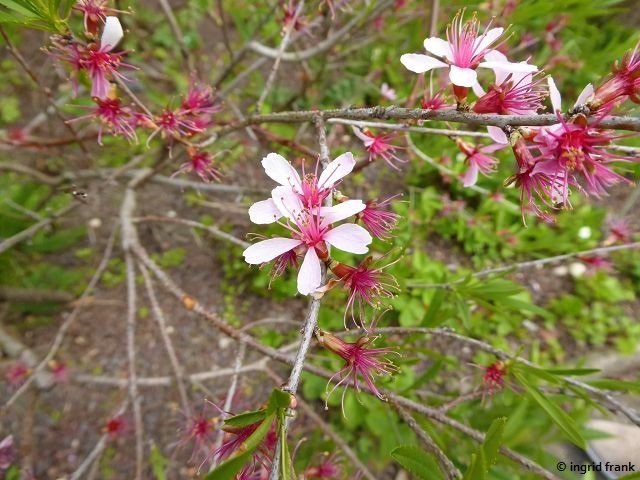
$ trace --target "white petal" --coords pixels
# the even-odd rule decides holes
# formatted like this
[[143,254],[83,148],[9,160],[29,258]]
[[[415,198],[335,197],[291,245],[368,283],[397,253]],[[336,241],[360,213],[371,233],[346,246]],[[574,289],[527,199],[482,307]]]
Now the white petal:
[[278,154],[274,153],[270,153],[261,161],[266,174],[272,179],[281,185],[293,188],[295,190],[299,193],[302,193],[300,176],[296,170],[285,158]]
[[[486,93],[482,87],[480,86],[479,82],[476,81],[472,87],[472,89],[475,95],[479,97],[481,97]],[[496,83],[498,83],[497,80]]]
[[487,129],[490,136],[492,140],[497,143],[502,144],[508,144],[509,140],[507,136],[503,130],[499,127],[493,126],[488,126]]
[[453,62],[453,56],[451,46],[448,42],[442,39],[435,37],[431,37],[424,40],[424,47],[428,52],[440,57],[443,57]]
[[475,39],[473,48],[474,54],[479,53],[487,48],[501,36],[504,30],[502,27],[496,27],[498,28],[493,28],[487,31],[482,35]]
[[574,107],[584,105],[594,93],[594,89],[592,84],[587,84],[579,96],[574,106]]
[[320,261],[316,253],[314,248],[309,248],[306,253],[298,274],[297,283],[298,290],[302,295],[307,295],[315,291],[321,285],[321,268]]
[[320,215],[322,218],[322,224],[326,225],[343,220],[364,210],[367,206],[360,200],[348,200],[337,205],[330,207],[321,207],[320,211]]
[[359,254],[367,253],[368,249],[368,245],[372,242],[372,237],[365,229],[358,225],[352,224],[342,224],[326,233],[324,236],[324,240],[339,249],[347,252]]
[[298,240],[278,237],[261,241],[247,248],[243,253],[246,262],[250,264],[261,264],[272,260],[282,254],[289,251],[303,243],[301,240]]
[[371,137],[370,137],[364,133],[358,128],[354,126],[352,126],[355,135],[363,142],[365,147],[367,147],[371,145],[374,141],[375,140]]
[[466,68],[462,68],[452,65],[450,69],[449,76],[452,83],[457,86],[466,87],[472,87],[477,81],[477,73],[472,69]]
[[249,209],[248,213],[252,222],[256,224],[269,224],[278,220],[282,215],[276,205],[272,198],[254,203]]
[[420,54],[405,54],[400,57],[400,62],[409,70],[415,73],[423,73],[433,69],[446,67],[447,64],[431,56]]
[[118,18],[114,16],[106,16],[105,22],[101,38],[100,47],[103,50],[108,51],[113,50],[123,37],[123,30]]
[[498,69],[502,70],[506,72],[515,73],[533,73],[538,71],[538,67],[534,65],[529,64],[525,62],[517,62],[515,63],[511,62],[489,61],[484,61],[479,64],[479,67],[483,68]]
[[466,171],[463,177],[463,187],[469,187],[476,184],[478,177],[478,170],[479,172],[478,166],[475,162],[471,162]]
[[561,95],[552,77],[550,75],[547,80],[548,80],[548,89],[549,87],[550,98],[554,112],[562,109],[561,104]]
[[328,164],[321,174],[318,181],[318,188],[330,188],[341,179],[352,171],[356,162],[351,152],[346,152]]
[[299,220],[302,211],[304,207],[297,193],[293,191],[290,187],[284,186],[278,186],[272,190],[272,199],[276,207],[279,211],[281,215],[291,220],[295,221]]
[[506,56],[501,52],[497,50],[493,49],[488,51],[485,55],[483,59],[486,61],[508,63],[508,60]]

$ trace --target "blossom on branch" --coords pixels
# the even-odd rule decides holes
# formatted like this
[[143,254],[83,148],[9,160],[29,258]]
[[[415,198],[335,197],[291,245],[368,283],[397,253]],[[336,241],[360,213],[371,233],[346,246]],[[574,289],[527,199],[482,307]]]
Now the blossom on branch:
[[330,245],[347,252],[359,254],[367,253],[373,237],[362,227],[353,223],[334,224],[363,211],[367,206],[360,200],[348,200],[333,206],[323,206],[323,202],[331,193],[331,188],[353,169],[355,162],[351,153],[345,153],[330,163],[318,177],[317,173],[304,175],[302,180],[296,170],[280,155],[272,153],[262,160],[266,174],[281,185],[272,190],[272,198],[253,204],[249,210],[250,219],[256,224],[267,224],[277,222],[289,231],[290,238],[278,237],[263,240],[247,248],[243,253],[246,263],[259,265],[274,260],[280,265],[275,272],[281,272],[283,264],[296,264],[294,257],[303,257],[297,280],[298,291],[305,296],[321,287],[322,263],[329,261],[328,246]]
[[376,348],[369,348],[378,337],[360,337],[356,342],[350,343],[326,331],[318,329],[315,334],[320,345],[342,358],[345,362],[345,366],[332,376],[327,385],[327,389],[332,382],[337,379],[336,385],[327,393],[327,400],[336,389],[343,385],[342,406],[344,416],[344,402],[347,386],[351,386],[357,393],[361,391],[359,376],[364,380],[370,392],[382,400],[386,401],[386,397],[379,391],[374,382],[374,375],[386,375],[391,376],[399,371],[396,365],[384,357],[389,353],[399,354],[390,347]]
[[397,170],[400,170],[394,162],[406,163],[408,160],[402,159],[395,154],[395,151],[401,148],[389,142],[395,138],[395,134],[383,134],[375,135],[368,129],[361,130],[354,126],[352,128],[355,134],[363,143],[365,148],[369,154],[369,162],[373,161],[378,157],[382,158],[389,166]]
[[431,37],[424,40],[424,48],[432,55],[418,54],[403,54],[399,60],[409,70],[415,73],[424,73],[434,69],[447,68],[449,72],[449,78],[454,87],[458,100],[465,100],[469,88],[478,84],[476,68],[499,68],[508,72],[531,73],[537,71],[537,67],[524,63],[512,63],[506,60],[503,55],[495,55],[496,51],[492,47],[502,35],[504,31],[502,27],[488,28],[480,35],[480,25],[475,15],[469,21],[463,22],[464,11],[458,11],[451,24],[447,27],[446,40],[435,37]]

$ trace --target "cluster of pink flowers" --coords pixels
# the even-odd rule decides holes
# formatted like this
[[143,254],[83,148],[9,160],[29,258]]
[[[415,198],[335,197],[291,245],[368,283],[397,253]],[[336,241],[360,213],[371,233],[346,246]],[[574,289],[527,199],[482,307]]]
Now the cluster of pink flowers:
[[[125,105],[118,95],[116,85],[111,80],[129,81],[119,70],[123,68],[136,68],[121,61],[126,52],[113,52],[125,34],[119,20],[110,14],[119,12],[108,7],[105,0],[81,0],[74,8],[84,14],[84,35],[90,43],[84,44],[72,36],[53,36],[52,41],[52,56],[72,66],[71,78],[76,95],[78,91],[78,81],[80,72],[85,70],[92,84],[91,96],[95,104],[90,113],[74,120],[90,119],[99,121],[98,142],[101,146],[105,129],[114,136],[121,136],[131,141],[137,141],[137,131],[141,128],[151,130],[147,143],[157,135],[187,144],[188,161],[178,167],[176,174],[193,172],[206,182],[219,180],[221,175],[213,160],[213,155],[194,147],[189,141],[196,135],[205,132],[213,123],[213,116],[223,109],[211,87],[201,85],[193,78],[190,83],[189,90],[177,108],[166,107],[158,114],[141,111],[138,105]],[[102,33],[99,42],[94,41],[102,25]]]
[[[289,267],[296,267],[300,264],[297,280],[298,291],[304,295],[318,293],[322,286],[322,265],[330,265],[329,246],[355,254],[366,254],[373,237],[369,231],[379,236],[386,235],[395,224],[395,214],[380,211],[381,204],[374,202],[367,203],[341,196],[339,203],[333,206],[326,206],[324,201],[332,196],[332,189],[355,167],[355,159],[351,153],[344,153],[328,164],[323,171],[300,175],[288,161],[276,153],[270,153],[261,161],[266,174],[280,185],[272,190],[271,198],[253,204],[249,210],[250,220],[257,224],[280,223],[289,233],[289,237],[278,237],[265,239],[247,248],[243,254],[247,263],[258,265],[274,261],[273,276],[281,274]],[[354,216],[356,221],[360,220],[370,231],[353,222],[336,224]]]
[[[278,276],[290,267],[299,267],[297,282],[298,291],[304,295],[322,295],[337,284],[342,284],[349,294],[345,314],[350,311],[353,323],[364,328],[363,313],[367,305],[379,309],[381,297],[392,297],[397,289],[397,284],[393,276],[383,271],[383,267],[374,267],[370,256],[355,267],[330,258],[329,246],[354,254],[366,254],[374,236],[384,239],[389,236],[397,221],[397,215],[384,209],[391,199],[381,202],[350,199],[334,190],[341,180],[354,169],[356,161],[351,153],[344,153],[328,164],[318,176],[318,171],[300,176],[294,167],[280,155],[271,152],[262,161],[266,174],[280,185],[272,190],[271,198],[253,204],[249,210],[250,219],[257,224],[279,223],[289,232],[289,236],[264,239],[248,247],[243,254],[247,263],[259,265],[275,260],[271,275]],[[396,371],[392,363],[379,357],[391,352],[391,348],[370,348],[373,339],[365,336],[352,343],[346,342],[326,331],[318,330],[315,335],[322,346],[345,360],[346,364],[330,381],[339,378],[334,389],[349,382],[356,390],[360,390],[359,378],[363,378],[369,390],[379,398],[385,399],[372,381],[375,374],[390,375]],[[336,276],[323,284],[322,270],[324,266]],[[332,199],[339,203],[329,207],[327,201]],[[353,216],[355,221],[337,224]]]
[[[570,119],[566,121],[562,114],[560,94],[552,78],[548,77],[548,88],[536,74],[538,68],[526,61],[512,62],[499,49],[504,28],[488,26],[482,33],[476,16],[465,22],[461,10],[455,17],[447,29],[446,40],[434,37],[426,38],[423,45],[429,54],[404,54],[399,60],[408,69],[416,73],[423,73],[436,69],[446,69],[460,110],[503,115],[534,115],[541,109],[544,98],[550,96],[553,109],[558,116],[558,123],[548,127],[519,129],[510,131],[510,138],[499,128],[489,126],[489,133],[494,143],[482,146],[468,143],[458,138],[454,141],[465,158],[466,170],[462,177],[464,186],[475,185],[479,173],[487,175],[495,171],[499,161],[489,154],[511,145],[517,164],[517,172],[506,182],[520,188],[523,213],[531,212],[547,220],[552,220],[551,212],[562,206],[570,206],[569,197],[571,188],[596,196],[605,195],[607,188],[626,179],[611,168],[612,162],[632,160],[628,157],[606,150],[617,137],[597,127],[600,119],[627,99],[640,104],[640,55],[637,47],[614,65],[611,77],[595,90],[590,84],[582,92],[572,110]],[[478,71],[481,67],[492,70],[495,78],[485,91],[481,85]],[[441,106],[423,102],[423,108],[441,108]],[[596,121],[588,122],[587,115],[597,113]],[[474,102],[469,99],[471,91],[477,96]]]

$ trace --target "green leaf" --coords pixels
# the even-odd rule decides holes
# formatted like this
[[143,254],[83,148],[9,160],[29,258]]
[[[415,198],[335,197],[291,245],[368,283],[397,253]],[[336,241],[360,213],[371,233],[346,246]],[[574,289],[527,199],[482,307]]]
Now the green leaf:
[[262,410],[250,411],[242,413],[226,419],[224,423],[224,427],[244,427],[256,423],[261,420],[265,418],[267,414],[263,408]]
[[221,464],[214,470],[204,477],[204,480],[233,480],[236,474],[238,473],[251,457],[253,453],[263,441],[271,427],[275,418],[275,412],[268,415],[252,434],[237,448],[236,452],[242,452],[231,456],[228,460]]
[[483,442],[479,447],[477,452],[472,455],[470,464],[464,476],[464,480],[486,480],[490,468],[496,461],[500,447],[502,443],[502,438],[507,419],[506,417],[501,417],[494,420],[486,434]]
[[624,381],[620,380],[608,379],[596,379],[592,380],[585,382],[594,387],[607,390],[614,390],[632,392],[640,392],[640,382]]
[[432,480],[443,477],[440,475],[434,476],[435,472],[439,472],[439,468],[432,457],[420,448],[414,445],[403,445],[394,449],[391,453],[392,458],[404,468],[409,471],[418,478],[422,480]]
[[443,301],[447,292],[445,289],[437,289],[434,294],[426,314],[422,321],[422,326],[429,327],[433,327],[438,326],[441,322],[436,321],[437,315],[443,303]]
[[280,389],[274,389],[272,392],[268,402],[267,413],[270,414],[275,412],[281,409],[286,409],[289,407],[291,400],[290,394]]
[[563,369],[559,368],[558,369],[552,368],[544,369],[544,371],[553,374],[551,375],[570,376],[581,376],[594,374],[600,372],[600,369],[592,368]]
[[156,445],[152,443],[150,456],[150,460],[152,467],[154,478],[157,480],[166,480],[166,468],[168,464],[168,460],[164,457]]
[[570,441],[580,448],[586,449],[586,443],[579,431],[574,421],[561,409],[555,404],[550,401],[533,386],[529,382],[520,371],[516,370],[512,372],[519,382],[527,391],[532,398],[544,409],[554,422],[566,435]]
[[622,477],[620,477],[620,480],[633,480],[640,479],[640,472],[637,472],[626,475]]

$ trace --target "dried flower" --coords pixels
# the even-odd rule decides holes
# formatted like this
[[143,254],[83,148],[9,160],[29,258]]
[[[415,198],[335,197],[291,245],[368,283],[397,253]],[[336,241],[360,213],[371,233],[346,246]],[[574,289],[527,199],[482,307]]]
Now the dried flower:
[[390,143],[395,137],[395,134],[385,134],[375,135],[367,129],[361,130],[356,127],[352,127],[355,134],[363,143],[369,155],[369,160],[370,162],[374,160],[378,157],[382,158],[389,166],[397,170],[400,170],[394,162],[406,163],[408,161],[402,159],[395,154],[395,151],[401,148]]

